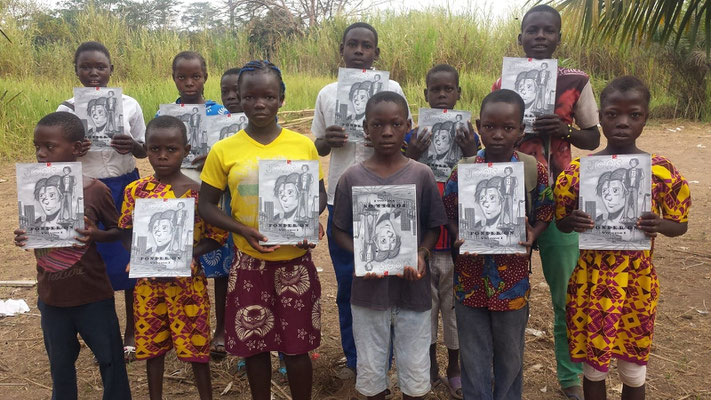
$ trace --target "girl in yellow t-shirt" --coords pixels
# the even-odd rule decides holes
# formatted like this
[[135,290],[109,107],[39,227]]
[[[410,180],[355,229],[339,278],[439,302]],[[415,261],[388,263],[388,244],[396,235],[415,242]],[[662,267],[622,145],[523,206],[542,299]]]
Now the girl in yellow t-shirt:
[[[202,181],[199,204],[199,212],[206,222],[232,232],[235,245],[235,258],[229,276],[225,318],[225,347],[227,352],[246,359],[247,373],[253,398],[270,398],[271,370],[270,351],[283,352],[293,399],[311,399],[312,367],[307,353],[320,345],[320,284],[309,250],[315,246],[305,241],[298,245],[264,246],[258,242],[268,239],[258,231],[258,159],[318,160],[317,149],[308,137],[281,127],[276,120],[277,112],[284,100],[285,87],[279,68],[267,61],[251,61],[241,69],[238,77],[239,101],[248,119],[248,126],[236,134],[215,144],[208,155],[201,177]],[[217,206],[225,187],[230,189],[232,216],[228,215]],[[320,213],[326,208],[326,195],[322,172],[319,166],[319,197]]]

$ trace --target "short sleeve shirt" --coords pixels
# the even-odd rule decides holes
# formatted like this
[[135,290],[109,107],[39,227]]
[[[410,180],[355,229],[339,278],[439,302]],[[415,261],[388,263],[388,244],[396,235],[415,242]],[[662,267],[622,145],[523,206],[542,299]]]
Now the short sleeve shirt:
[[[353,220],[352,209],[352,186],[358,186],[415,184],[419,232],[424,232],[431,229],[438,229],[447,222],[444,206],[433,173],[428,166],[413,160],[409,160],[404,167],[389,177],[383,178],[372,172],[361,163],[351,166],[341,177],[336,189],[333,222],[336,227],[346,232],[352,233]],[[409,281],[395,276],[366,280],[361,277],[355,277],[352,284],[351,297],[351,304],[377,310],[386,310],[391,307],[398,307],[419,312],[431,309],[430,271],[421,280]],[[418,242],[422,241],[422,235],[418,235]]]
[[[112,148],[105,148],[95,151],[90,151],[85,155],[79,158],[78,161],[82,162],[82,173],[87,176],[99,179],[121,176],[132,172],[136,167],[134,156],[131,154],[121,154]],[[136,142],[144,143],[145,139],[145,131],[146,127],[142,110],[138,102],[131,97],[123,94],[123,104],[124,118],[128,124],[124,123],[124,126],[129,126],[129,133]],[[74,108],[74,98],[70,98],[58,107],[56,111],[61,111],[75,113]]]
[[[48,305],[59,307],[72,307],[113,298],[113,290],[106,272],[105,264],[98,252],[96,243],[92,242],[88,247],[82,248],[69,247],[48,249],[35,249],[34,253],[37,260],[38,295],[41,301]],[[98,180],[85,180],[84,189],[84,215],[91,221],[96,224],[102,223],[105,230],[116,228],[118,215],[111,193],[108,187]]]
[[[221,190],[229,189],[231,196],[231,204],[232,217],[237,221],[247,226],[258,229],[259,200],[258,195],[258,160],[263,159],[318,160],[318,154],[314,144],[308,137],[287,129],[282,129],[281,133],[271,143],[264,145],[254,140],[243,130],[232,136],[217,142],[208,154],[201,176],[202,182]],[[245,238],[233,233],[234,242],[239,250],[255,258],[270,261],[290,260],[305,254],[305,250],[292,246],[282,245],[272,253],[261,253],[251,247]],[[319,165],[319,179],[323,179],[323,172]]]
[[[332,206],[336,187],[340,177],[347,168],[356,163],[366,160],[373,154],[372,148],[366,146],[362,143],[347,142],[343,147],[331,149],[329,163],[329,173],[327,183],[328,204]],[[322,88],[317,97],[311,130],[315,138],[324,138],[326,133],[326,128],[335,124],[335,118],[337,99],[337,92],[338,82],[333,82]],[[405,97],[404,93],[398,82],[390,80],[388,84],[388,90],[399,94]],[[411,115],[408,106],[408,118],[411,119]]]

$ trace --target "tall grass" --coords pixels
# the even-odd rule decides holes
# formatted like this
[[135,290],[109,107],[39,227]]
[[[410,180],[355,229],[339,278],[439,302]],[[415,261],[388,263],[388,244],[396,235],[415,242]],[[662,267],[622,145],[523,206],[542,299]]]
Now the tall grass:
[[[60,22],[49,26],[38,18],[19,21],[0,9],[0,23],[14,43],[0,42],[0,124],[0,158],[24,157],[32,152],[29,140],[34,122],[71,95],[71,88],[78,84],[73,69],[74,49],[85,40],[102,41],[111,51],[115,69],[111,85],[120,86],[142,104],[146,118],[150,119],[160,103],[173,101],[178,95],[170,78],[172,57],[180,51],[190,49],[200,52],[207,59],[210,76],[206,86],[206,96],[219,101],[219,77],[226,68],[239,66],[249,59],[263,57],[264,50],[253,47],[245,30],[235,34],[202,32],[189,34],[166,30],[131,29],[120,19],[89,9],[72,23]],[[434,64],[447,62],[461,71],[462,98],[457,107],[478,112],[478,105],[500,73],[502,56],[523,56],[515,40],[519,31],[518,21],[511,16],[497,22],[479,13],[456,15],[444,9],[435,9],[403,13],[386,12],[364,18],[378,29],[381,55],[375,67],[391,71],[391,77],[401,83],[413,110],[425,105],[423,94],[425,72]],[[568,44],[564,41],[555,55],[563,66],[582,69],[590,74],[596,94],[613,77],[625,74],[637,75],[649,84],[653,98],[653,116],[675,118],[683,107],[668,88],[676,84],[674,69],[656,49],[638,48],[624,51],[606,43],[596,43],[588,47]],[[339,16],[300,36],[284,38],[272,52],[272,60],[283,69],[287,86],[286,110],[313,108],[318,89],[334,79],[341,62],[338,50],[344,28],[353,21]],[[704,119],[711,119],[711,111],[704,115]],[[17,95],[11,103],[6,100]]]

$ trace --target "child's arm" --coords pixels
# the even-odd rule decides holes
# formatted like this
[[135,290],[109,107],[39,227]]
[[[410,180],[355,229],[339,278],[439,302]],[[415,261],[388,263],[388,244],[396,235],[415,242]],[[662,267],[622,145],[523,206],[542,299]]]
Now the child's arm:
[[431,142],[431,132],[425,126],[421,132],[419,128],[412,129],[412,134],[408,143],[407,148],[405,152],[406,157],[411,158],[409,159],[419,160],[425,152],[427,152]]
[[322,178],[319,182],[319,215],[323,213],[327,206],[327,194],[324,181]]
[[14,231],[15,239],[14,237],[14,242],[15,246],[20,247],[24,247],[28,238],[26,235],[26,231],[22,229],[19,228]]
[[199,241],[197,245],[194,246],[193,251],[193,257],[198,257],[220,248],[220,244],[213,239],[209,238],[204,238]]
[[353,238],[351,234],[342,230],[334,225],[333,228],[333,237],[337,245],[344,250],[350,253],[354,252]]
[[335,148],[343,147],[348,140],[348,136],[345,132],[345,128],[337,125],[332,125],[326,128],[325,135],[323,138],[317,138],[315,141],[315,145],[317,149],[319,156],[325,156],[329,154],[332,148],[337,147]]
[[239,235],[244,237],[250,245],[256,250],[263,253],[267,253],[275,251],[279,246],[266,246],[260,245],[259,241],[265,241],[268,239],[256,229],[247,226],[235,220],[218,207],[218,204],[223,191],[210,185],[203,181],[201,185],[198,203],[198,212],[205,222],[214,226]]
[[123,154],[132,154],[136,158],[145,158],[147,154],[144,145],[136,141],[132,136],[125,134],[115,135],[111,140],[110,144],[118,153]]
[[475,155],[479,149],[480,145],[480,141],[478,136],[474,130],[472,123],[468,120],[467,125],[468,129],[464,129],[460,127],[457,131],[457,135],[455,136],[455,140],[461,149],[463,157],[471,157]]
[[556,221],[557,228],[562,232],[567,233],[574,231],[580,233],[594,228],[594,222],[590,216],[590,215],[580,210],[573,210],[569,215]]
[[537,117],[533,124],[534,132],[541,135],[546,135],[568,141],[575,147],[586,150],[594,150],[599,146],[600,138],[600,134],[596,125],[583,129],[576,129],[562,121],[558,115],[554,114],[548,114]]
[[406,266],[403,273],[403,278],[407,280],[418,280],[425,276],[426,272],[426,260],[430,255],[431,251],[436,244],[440,233],[440,227],[434,227],[436,228],[431,228],[426,231],[417,252],[418,260],[417,270],[411,267]]
[[660,215],[650,212],[646,212],[637,220],[637,228],[645,232],[648,237],[655,237],[659,234],[670,237],[682,236],[688,230],[688,222],[678,222],[662,218]]
[[89,245],[93,242],[112,242],[121,239],[121,231],[116,227],[114,227],[104,230],[99,229],[94,222],[84,215],[85,229],[76,228],[76,231],[82,236],[75,238],[83,244],[73,246],[80,247]]

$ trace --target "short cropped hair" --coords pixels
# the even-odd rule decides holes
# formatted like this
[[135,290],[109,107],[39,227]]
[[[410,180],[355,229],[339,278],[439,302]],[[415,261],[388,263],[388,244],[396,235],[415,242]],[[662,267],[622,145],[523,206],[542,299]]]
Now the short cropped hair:
[[68,112],[60,112],[51,113],[45,116],[38,121],[37,126],[60,126],[65,137],[69,142],[83,141],[85,137],[85,129],[83,123],[75,114]]
[[519,108],[520,112],[520,121],[523,122],[523,118],[525,109],[525,104],[523,100],[519,94],[514,91],[507,89],[501,89],[489,93],[482,101],[480,111],[480,115],[483,113],[485,106],[491,103],[506,103],[515,105]]
[[454,75],[456,81],[456,85],[459,86],[459,74],[456,68],[448,64],[438,64],[433,67],[427,72],[426,77],[426,84],[428,86],[431,75],[440,72],[446,72],[450,73]]
[[371,25],[367,23],[363,22],[357,22],[348,26],[344,31],[342,39],[342,43],[344,44],[348,33],[350,31],[357,28],[363,28],[368,30],[372,32],[374,36],[375,44],[376,48],[378,45],[378,34],[374,27]]
[[204,74],[207,74],[207,67],[205,58],[200,54],[194,51],[182,51],[175,56],[172,62],[172,71],[174,75],[177,67],[177,63],[182,59],[189,60],[194,59],[198,59],[201,65],[201,69]]
[[548,5],[543,4],[539,5],[533,7],[527,11],[521,21],[521,30],[523,31],[525,25],[526,19],[531,13],[539,12],[543,12],[548,13],[554,16],[558,23],[558,27],[561,28],[562,26],[562,22],[560,13],[554,8]]
[[625,93],[633,91],[639,91],[642,95],[648,108],[651,98],[650,91],[643,81],[633,76],[627,76],[617,77],[605,86],[600,95],[600,106],[601,108],[610,95],[615,92]]
[[377,93],[370,98],[367,103],[365,112],[366,116],[365,118],[368,119],[368,115],[371,111],[374,106],[380,103],[385,102],[391,102],[396,104],[400,107],[406,118],[407,118],[408,114],[408,106],[407,102],[403,96],[395,92],[389,91],[383,91]]
[[110,65],[111,61],[111,57],[108,50],[102,43],[95,41],[87,41],[89,42],[84,42],[80,44],[77,48],[75,52],[74,59],[74,65],[76,66],[79,57],[81,53],[89,51],[97,51],[103,53],[108,59]]
[[183,145],[187,145],[188,141],[187,136],[187,130],[185,124],[181,120],[176,117],[172,116],[163,115],[157,117],[150,121],[146,127],[145,138],[146,142],[148,142],[149,136],[155,129],[176,128],[181,132],[181,137],[183,140]]
[[222,73],[222,78],[229,75],[239,75],[240,73],[241,68],[230,68],[226,70],[225,70],[223,74]]

